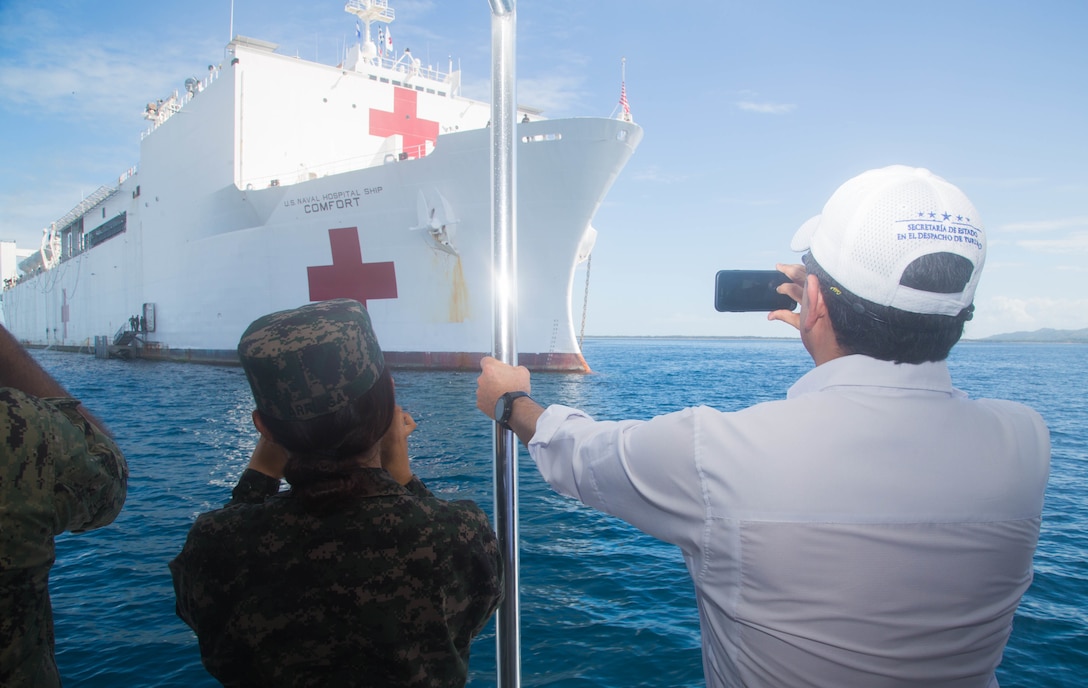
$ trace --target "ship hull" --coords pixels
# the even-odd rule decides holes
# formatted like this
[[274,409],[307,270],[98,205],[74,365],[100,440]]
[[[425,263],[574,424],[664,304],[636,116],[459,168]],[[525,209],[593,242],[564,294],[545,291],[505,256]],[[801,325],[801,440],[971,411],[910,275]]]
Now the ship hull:
[[[129,210],[127,231],[5,291],[4,314],[6,326],[26,345],[93,351],[96,336],[113,341],[141,315],[132,355],[148,359],[223,364],[236,363],[235,344],[246,326],[262,314],[326,298],[349,296],[365,302],[391,365],[400,368],[474,369],[493,346],[488,130],[444,136],[429,156],[332,176],[291,186],[252,191],[228,187],[215,195],[224,206],[241,206],[266,222],[201,237],[185,232],[186,213],[148,218],[138,207]],[[592,230],[591,218],[637,142],[638,129],[611,119],[547,120],[522,129],[548,133],[545,139],[518,144],[518,362],[537,371],[588,371],[574,329],[572,303],[574,272]],[[445,242],[420,221],[420,198],[440,199],[449,218]],[[371,270],[392,276],[387,284],[360,288],[351,282],[375,281]],[[150,232],[185,237],[174,241],[147,240]],[[319,282],[326,271],[333,283],[324,293]],[[153,328],[143,332],[153,314]]]

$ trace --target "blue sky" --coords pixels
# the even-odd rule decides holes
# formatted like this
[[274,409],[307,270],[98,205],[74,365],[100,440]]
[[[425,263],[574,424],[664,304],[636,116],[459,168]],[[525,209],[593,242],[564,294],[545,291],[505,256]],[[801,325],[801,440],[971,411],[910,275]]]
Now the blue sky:
[[[1088,323],[1088,45],[1088,1],[924,0],[892,3],[873,0],[697,0],[669,4],[645,0],[518,0],[518,100],[553,117],[612,114],[619,98],[622,58],[626,58],[626,88],[634,118],[645,130],[645,139],[602,206],[594,223],[600,233],[592,261],[586,335],[791,335],[782,323],[766,323],[761,314],[720,314],[712,306],[713,278],[719,268],[771,268],[777,261],[796,261],[787,244],[796,228],[819,209],[841,182],[865,169],[897,163],[927,167],[961,187],[974,202],[988,231],[989,253],[967,337],[1041,328],[1080,329]],[[222,60],[231,29],[231,0],[192,0],[180,3],[0,0],[0,237],[33,248],[45,226],[137,162],[143,107]],[[464,94],[486,99],[490,66],[490,10],[487,0],[390,0],[398,16],[391,29],[397,51],[407,47],[425,63],[445,68],[450,57],[463,69]],[[354,20],[338,1],[234,0],[234,33],[279,43],[281,52],[335,64],[345,43],[354,39]],[[577,276],[575,303],[581,305],[584,270]]]

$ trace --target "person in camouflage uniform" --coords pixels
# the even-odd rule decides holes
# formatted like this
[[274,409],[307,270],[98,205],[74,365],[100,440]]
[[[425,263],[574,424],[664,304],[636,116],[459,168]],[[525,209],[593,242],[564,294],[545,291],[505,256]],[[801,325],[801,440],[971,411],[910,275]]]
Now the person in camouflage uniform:
[[55,559],[54,536],[68,530],[80,532],[108,525],[119,514],[126,497],[128,468],[121,451],[106,432],[103,426],[40,367],[4,328],[0,327],[0,528],[0,686],[8,688],[61,686],[60,676],[54,658],[54,628],[48,588],[49,571]]
[[[252,416],[261,438],[226,507],[198,516],[180,555],[171,564],[179,616],[196,632],[205,669],[226,686],[464,686],[471,641],[492,615],[502,595],[501,564],[496,539],[487,517],[474,502],[438,500],[411,472],[406,441],[416,423],[396,405],[393,384],[365,309],[356,301],[340,299],[267,315],[255,321],[244,333],[237,349],[257,406]],[[285,477],[291,488],[280,493],[280,476]]]

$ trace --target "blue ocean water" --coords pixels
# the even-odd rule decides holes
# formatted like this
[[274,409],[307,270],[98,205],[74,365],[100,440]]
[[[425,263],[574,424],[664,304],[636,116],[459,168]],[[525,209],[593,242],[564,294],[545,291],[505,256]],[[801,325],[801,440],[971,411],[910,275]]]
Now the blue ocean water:
[[[86,355],[39,351],[34,354],[43,366],[103,419],[127,454],[131,471],[128,501],[115,524],[98,531],[59,538],[51,585],[57,633],[57,660],[66,686],[153,686],[196,687],[218,685],[201,668],[195,637],[177,617],[167,563],[178,552],[195,515],[224,503],[255,442],[248,388],[240,369],[177,364],[98,360]],[[694,593],[678,551],[624,524],[551,492],[522,451],[519,460],[521,557],[522,683],[526,686],[704,686]],[[1037,408],[1052,429],[1053,457],[1034,583],[1021,604],[998,677],[1003,688],[1081,686],[1088,678],[1088,429],[1082,396],[1088,388],[1088,349],[1081,345],[992,344],[963,342],[949,358],[955,383],[971,395],[1015,399]],[[584,350],[595,374],[534,376],[534,398],[580,407],[601,419],[643,418],[701,402],[727,411],[782,396],[790,384],[813,365],[798,341],[769,340],[588,339]],[[475,373],[403,372],[395,373],[400,402],[419,422],[410,444],[414,471],[440,496],[475,499],[491,514],[492,424],[474,408]],[[469,685],[478,688],[495,685],[495,635],[492,621],[473,645]]]

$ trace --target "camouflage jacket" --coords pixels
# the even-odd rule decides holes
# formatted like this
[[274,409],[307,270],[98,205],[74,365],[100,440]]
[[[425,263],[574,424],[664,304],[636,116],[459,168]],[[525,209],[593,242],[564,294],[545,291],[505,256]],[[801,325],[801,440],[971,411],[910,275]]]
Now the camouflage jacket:
[[68,530],[79,532],[107,525],[119,514],[126,496],[128,467],[118,446],[77,412],[78,400],[68,398],[38,399],[11,388],[0,388],[0,685],[6,688],[56,686],[61,685],[54,659],[54,629],[48,590],[49,572],[55,557],[54,536]]
[[417,479],[402,487],[383,469],[367,467],[363,491],[335,511],[318,515],[307,512],[289,492],[277,493],[279,482],[250,469],[243,474],[227,507],[198,517],[179,556],[171,563],[179,615],[197,634],[204,667],[226,686],[464,686],[471,642],[495,609],[502,595],[500,558],[496,538],[486,516],[473,501],[440,501]]

